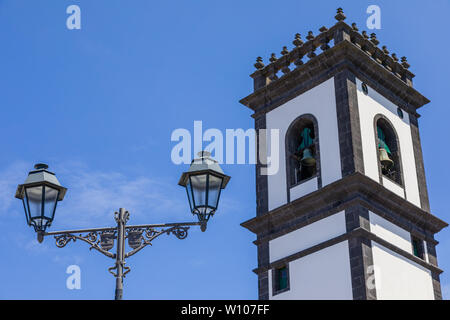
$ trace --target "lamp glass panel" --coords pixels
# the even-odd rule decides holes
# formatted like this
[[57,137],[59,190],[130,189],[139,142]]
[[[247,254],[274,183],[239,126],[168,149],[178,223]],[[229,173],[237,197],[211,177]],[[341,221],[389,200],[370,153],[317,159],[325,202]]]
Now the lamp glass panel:
[[209,187],[208,201],[208,205],[210,208],[217,209],[223,178],[218,177],[213,175],[209,175],[209,182],[208,189]]
[[24,208],[24,210],[26,218],[27,224],[30,224],[30,222],[28,214],[29,211],[27,201],[26,194],[22,199],[23,204]]
[[200,213],[205,213],[206,209],[206,205],[207,185],[207,180],[208,174],[202,174],[198,175],[194,175],[190,176],[190,181],[193,193],[193,198],[195,206],[196,209],[200,211]]
[[58,190],[47,186],[45,186],[45,193],[44,216],[51,220],[53,220],[53,218],[57,201],[58,197]]
[[25,193],[28,205],[29,214],[30,218],[42,216],[42,200],[43,186],[38,186],[36,187],[29,187],[25,189]]
[[189,179],[187,184],[186,187],[188,198],[189,203],[191,211],[192,213],[194,210],[193,193],[192,187]]

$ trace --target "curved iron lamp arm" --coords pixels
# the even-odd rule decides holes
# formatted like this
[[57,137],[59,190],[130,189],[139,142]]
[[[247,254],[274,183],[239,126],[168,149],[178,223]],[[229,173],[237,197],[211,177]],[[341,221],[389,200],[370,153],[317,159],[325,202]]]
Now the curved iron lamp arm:
[[[89,244],[90,250],[94,249],[106,256],[116,260],[115,265],[107,269],[116,279],[116,299],[122,299],[123,285],[123,279],[126,274],[130,272],[130,267],[126,266],[125,259],[135,254],[148,245],[152,245],[152,241],[163,234],[173,234],[179,239],[185,239],[188,235],[188,231],[191,226],[200,226],[203,232],[206,228],[206,221],[199,222],[176,223],[126,226],[126,222],[128,221],[129,213],[121,208],[120,213],[115,213],[115,217],[118,227],[85,229],[38,233],[38,240],[41,242],[45,236],[54,236],[57,247],[62,248],[66,246],[70,241],[80,240]],[[126,238],[132,250],[125,254],[124,250]],[[116,244],[117,253],[113,253],[109,252],[114,246]]]
[[56,245],[57,247],[62,248],[64,247],[71,241],[75,242],[77,239],[85,242],[91,245],[90,250],[94,249],[98,251],[108,257],[114,259],[116,255],[108,251],[113,247],[107,248],[101,240],[106,235],[111,235],[115,238],[116,228],[98,228],[94,229],[88,229],[72,230],[53,232],[48,232],[42,235],[47,236],[53,235],[55,239]]
[[163,234],[168,234],[166,235],[174,234],[177,238],[181,240],[187,237],[190,225],[199,225],[199,223],[195,223],[193,224],[175,224],[172,226],[168,225],[167,224],[168,228],[164,228],[160,230],[156,230],[154,226],[138,227],[140,226],[131,226],[126,228],[127,232],[127,236],[126,237],[129,241],[129,245],[133,250],[125,254],[125,259],[135,254],[141,250],[145,247],[152,244],[151,242],[156,238]]
[[83,241],[91,245],[90,250],[94,249],[98,251],[106,256],[114,259],[116,255],[101,248],[100,244],[99,246],[100,241],[98,238],[98,233],[96,232],[91,232],[84,236],[82,234],[78,235],[68,234],[64,234],[59,236],[55,236],[56,242],[56,246],[60,248],[64,247],[66,244],[72,240],[74,242],[78,239]]

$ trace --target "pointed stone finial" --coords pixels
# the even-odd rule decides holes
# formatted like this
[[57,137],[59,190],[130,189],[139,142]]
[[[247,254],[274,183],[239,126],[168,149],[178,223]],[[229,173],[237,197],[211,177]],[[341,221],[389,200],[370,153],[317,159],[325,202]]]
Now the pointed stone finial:
[[254,65],[255,68],[259,70],[263,68],[264,68],[264,63],[261,61],[263,61],[262,57],[257,57],[256,62]]
[[408,69],[410,66],[410,65],[407,61],[407,59],[404,55],[401,59],[401,63],[404,68]]
[[268,60],[272,63],[276,61],[277,61],[277,59],[275,53],[272,53],[270,59]]
[[282,55],[287,55],[289,52],[286,46],[283,46],[283,48],[281,52]]
[[324,32],[329,31],[327,30],[329,29],[324,26],[322,26],[319,30],[321,33]]
[[296,33],[294,41],[292,42],[296,47],[300,47],[304,42],[302,41],[300,33]]
[[369,37],[366,31],[362,31],[362,34],[365,40],[368,40],[369,38]]
[[370,40],[373,44],[377,46],[379,43],[379,42],[376,37],[376,34],[374,33],[373,32],[370,36]]
[[382,49],[383,53],[386,53],[384,54],[389,55],[389,52],[386,46],[383,46]]
[[355,31],[359,31],[359,29],[357,27],[356,23],[352,23],[352,29]]
[[394,61],[396,62],[400,61],[399,60],[397,56],[396,53],[392,53],[392,55],[391,55]]
[[342,21],[346,19],[346,17],[344,13],[342,8],[338,8],[337,11],[337,16],[336,14],[335,18],[337,21]]
[[302,58],[304,57],[299,57],[295,60],[294,64],[298,67],[302,65],[303,65],[303,63]]
[[309,41],[313,40],[315,38],[312,31],[309,31],[307,37],[305,38]]

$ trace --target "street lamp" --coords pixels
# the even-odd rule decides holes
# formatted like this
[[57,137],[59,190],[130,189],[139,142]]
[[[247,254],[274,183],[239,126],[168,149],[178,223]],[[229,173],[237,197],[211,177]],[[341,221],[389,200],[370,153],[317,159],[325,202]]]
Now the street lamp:
[[61,186],[54,173],[47,170],[48,166],[45,164],[40,163],[35,165],[35,170],[30,172],[24,184],[18,186],[15,197],[21,199],[23,202],[27,223],[29,226],[33,226],[38,235],[39,242],[43,242],[43,235],[45,231],[52,223],[56,209],[57,202],[63,200],[67,189]]
[[[204,151],[199,153],[200,158],[193,160],[188,171],[183,173],[178,184],[186,188],[191,212],[198,216],[198,222],[173,223],[140,225],[126,225],[130,213],[121,207],[115,214],[116,227],[99,228],[46,232],[47,228],[51,226],[55,214],[57,202],[63,200],[67,189],[61,186],[54,173],[47,170],[48,166],[44,164],[35,164],[35,170],[30,172],[24,184],[19,185],[15,196],[23,201],[27,224],[33,227],[37,233],[38,241],[42,242],[45,236],[53,235],[56,240],[56,246],[62,248],[72,241],[80,240],[89,244],[90,248],[100,252],[106,256],[115,260],[115,265],[107,270],[116,277],[115,300],[121,300],[123,293],[123,279],[130,270],[125,261],[129,257],[135,254],[147,246],[152,244],[153,240],[163,234],[174,234],[179,240],[187,237],[190,226],[200,226],[202,231],[206,230],[207,222],[217,209],[221,190],[225,188],[230,178],[224,174],[217,161],[213,160],[208,152]],[[116,253],[109,252],[114,246],[117,239]],[[125,252],[126,243],[127,239],[130,252]]]
[[211,158],[211,154],[205,150],[198,153],[199,158],[192,161],[189,170],[183,173],[178,184],[186,188],[189,203],[192,213],[197,216],[200,223],[202,232],[206,230],[206,224],[211,216],[214,214],[218,207],[221,190],[225,188],[230,179],[230,177],[224,174],[217,161]]

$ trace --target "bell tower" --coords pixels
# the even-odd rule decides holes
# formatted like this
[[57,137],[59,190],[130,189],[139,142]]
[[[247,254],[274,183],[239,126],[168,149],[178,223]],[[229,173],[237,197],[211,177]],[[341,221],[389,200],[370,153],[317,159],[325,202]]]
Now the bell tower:
[[[337,23],[330,28],[321,27],[318,34],[309,31],[304,41],[299,33],[295,35],[293,50],[283,47],[280,57],[272,53],[267,66],[259,56],[255,64],[256,71],[251,75],[254,81],[254,92],[239,102],[254,111],[255,127],[258,133],[257,154],[269,154],[272,159],[277,155],[279,163],[278,170],[268,175],[264,167],[268,160],[259,158],[256,167],[256,188],[257,204],[256,217],[241,224],[255,234],[258,257],[257,268],[259,299],[442,299],[439,276],[442,272],[437,263],[435,234],[448,225],[430,212],[418,124],[418,109],[430,101],[413,88],[413,74],[405,57],[399,58],[384,46],[380,47],[375,34],[368,35],[365,31],[360,32],[356,24],[348,25],[343,10],[339,8],[336,17]],[[269,138],[271,130],[278,130],[279,141]]]

